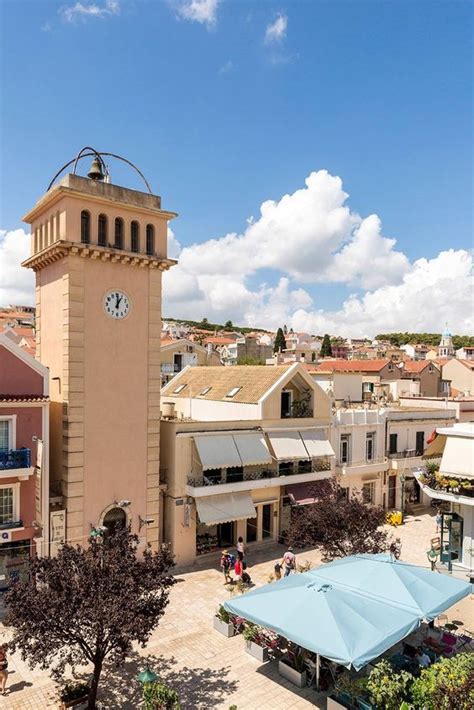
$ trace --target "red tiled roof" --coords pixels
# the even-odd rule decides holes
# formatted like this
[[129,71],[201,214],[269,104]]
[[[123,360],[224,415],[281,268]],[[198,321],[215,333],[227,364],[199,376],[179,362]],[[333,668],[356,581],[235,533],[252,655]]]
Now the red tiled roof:
[[205,344],[210,344],[221,345],[234,344],[237,340],[234,338],[216,336],[207,337],[204,341]]
[[404,365],[402,371],[402,372],[413,373],[419,373],[423,371],[427,367],[430,365],[434,365],[435,369],[438,369],[433,361],[429,360],[424,360],[418,361],[408,360],[404,361]]
[[325,360],[313,369],[316,371],[335,371],[358,372],[380,372],[384,367],[393,361],[386,359],[362,360],[349,360],[341,359],[339,360]]

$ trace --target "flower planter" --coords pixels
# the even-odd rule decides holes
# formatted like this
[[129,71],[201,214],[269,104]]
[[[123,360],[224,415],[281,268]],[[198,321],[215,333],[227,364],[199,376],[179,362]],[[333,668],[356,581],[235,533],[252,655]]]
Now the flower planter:
[[268,647],[263,647],[252,641],[245,640],[245,648],[246,652],[255,658],[262,663],[268,661]]
[[87,694],[79,698],[68,700],[61,700],[61,709],[63,710],[67,708],[75,707],[78,710],[82,710],[82,705],[85,709],[87,706],[88,698]]
[[231,623],[227,623],[223,621],[216,616],[213,616],[213,628],[227,638],[233,637],[235,631],[234,625]]
[[302,688],[306,686],[307,675],[306,670],[301,672],[292,667],[286,659],[280,659],[278,666],[279,674],[284,678],[298,687]]
[[327,710],[346,710],[351,706],[342,703],[333,696],[329,696],[327,699]]

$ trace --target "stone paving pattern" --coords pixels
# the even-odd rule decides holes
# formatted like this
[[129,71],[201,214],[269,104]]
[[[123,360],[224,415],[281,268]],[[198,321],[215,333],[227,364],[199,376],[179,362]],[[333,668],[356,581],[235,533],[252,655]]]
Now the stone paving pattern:
[[[218,567],[218,558],[203,560],[190,570],[184,570],[176,574],[178,581],[171,593],[170,604],[158,628],[145,649],[137,648],[132,657],[118,670],[106,668],[103,673],[100,699],[103,708],[133,709],[140,707],[140,690],[136,675],[148,658],[152,668],[179,693],[184,710],[227,709],[234,704],[238,710],[291,710],[326,707],[325,696],[309,688],[300,690],[279,677],[276,663],[261,664],[244,652],[244,640],[239,636],[228,639],[212,629],[212,617],[218,605],[230,596]],[[32,671],[16,654],[10,657],[9,694],[0,698],[0,710],[35,710],[60,707],[53,682],[45,671]],[[434,512],[430,510],[415,517],[407,517],[405,525],[394,531],[402,540],[402,560],[427,566],[426,551],[435,532]],[[282,546],[249,549],[248,559],[250,575],[257,586],[265,583],[272,572],[274,563],[285,552]],[[468,597],[448,611],[449,620],[461,619],[467,629],[474,631],[473,600]],[[314,567],[321,563],[320,555],[313,549],[298,555],[298,563],[309,560]],[[8,641],[9,631],[0,625],[0,636]]]

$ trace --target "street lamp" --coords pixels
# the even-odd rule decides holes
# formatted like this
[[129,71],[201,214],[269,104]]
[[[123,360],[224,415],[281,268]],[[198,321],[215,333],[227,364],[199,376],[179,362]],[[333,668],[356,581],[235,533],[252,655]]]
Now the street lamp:
[[153,683],[158,679],[158,675],[151,669],[147,663],[146,668],[137,675],[138,680],[143,686],[148,683]]
[[402,474],[400,478],[401,484],[401,520],[402,524],[404,522],[405,502],[405,483],[406,479],[404,475]]

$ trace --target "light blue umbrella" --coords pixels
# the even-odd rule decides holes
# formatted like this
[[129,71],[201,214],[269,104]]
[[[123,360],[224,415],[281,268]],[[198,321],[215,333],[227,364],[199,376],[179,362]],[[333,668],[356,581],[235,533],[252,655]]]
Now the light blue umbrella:
[[373,598],[405,608],[417,614],[420,619],[433,619],[460,600],[471,593],[472,585],[459,579],[435,572],[419,566],[396,560],[387,554],[361,554],[347,557],[322,566],[308,573],[323,584],[327,583],[341,585],[348,591],[367,594]]
[[373,599],[366,595],[345,590],[340,585],[323,584],[309,573],[291,575],[275,583],[269,584],[227,601],[224,605],[230,612],[278,633],[302,647],[321,655],[342,665],[359,669],[391,647],[418,627],[420,618],[409,610]]

